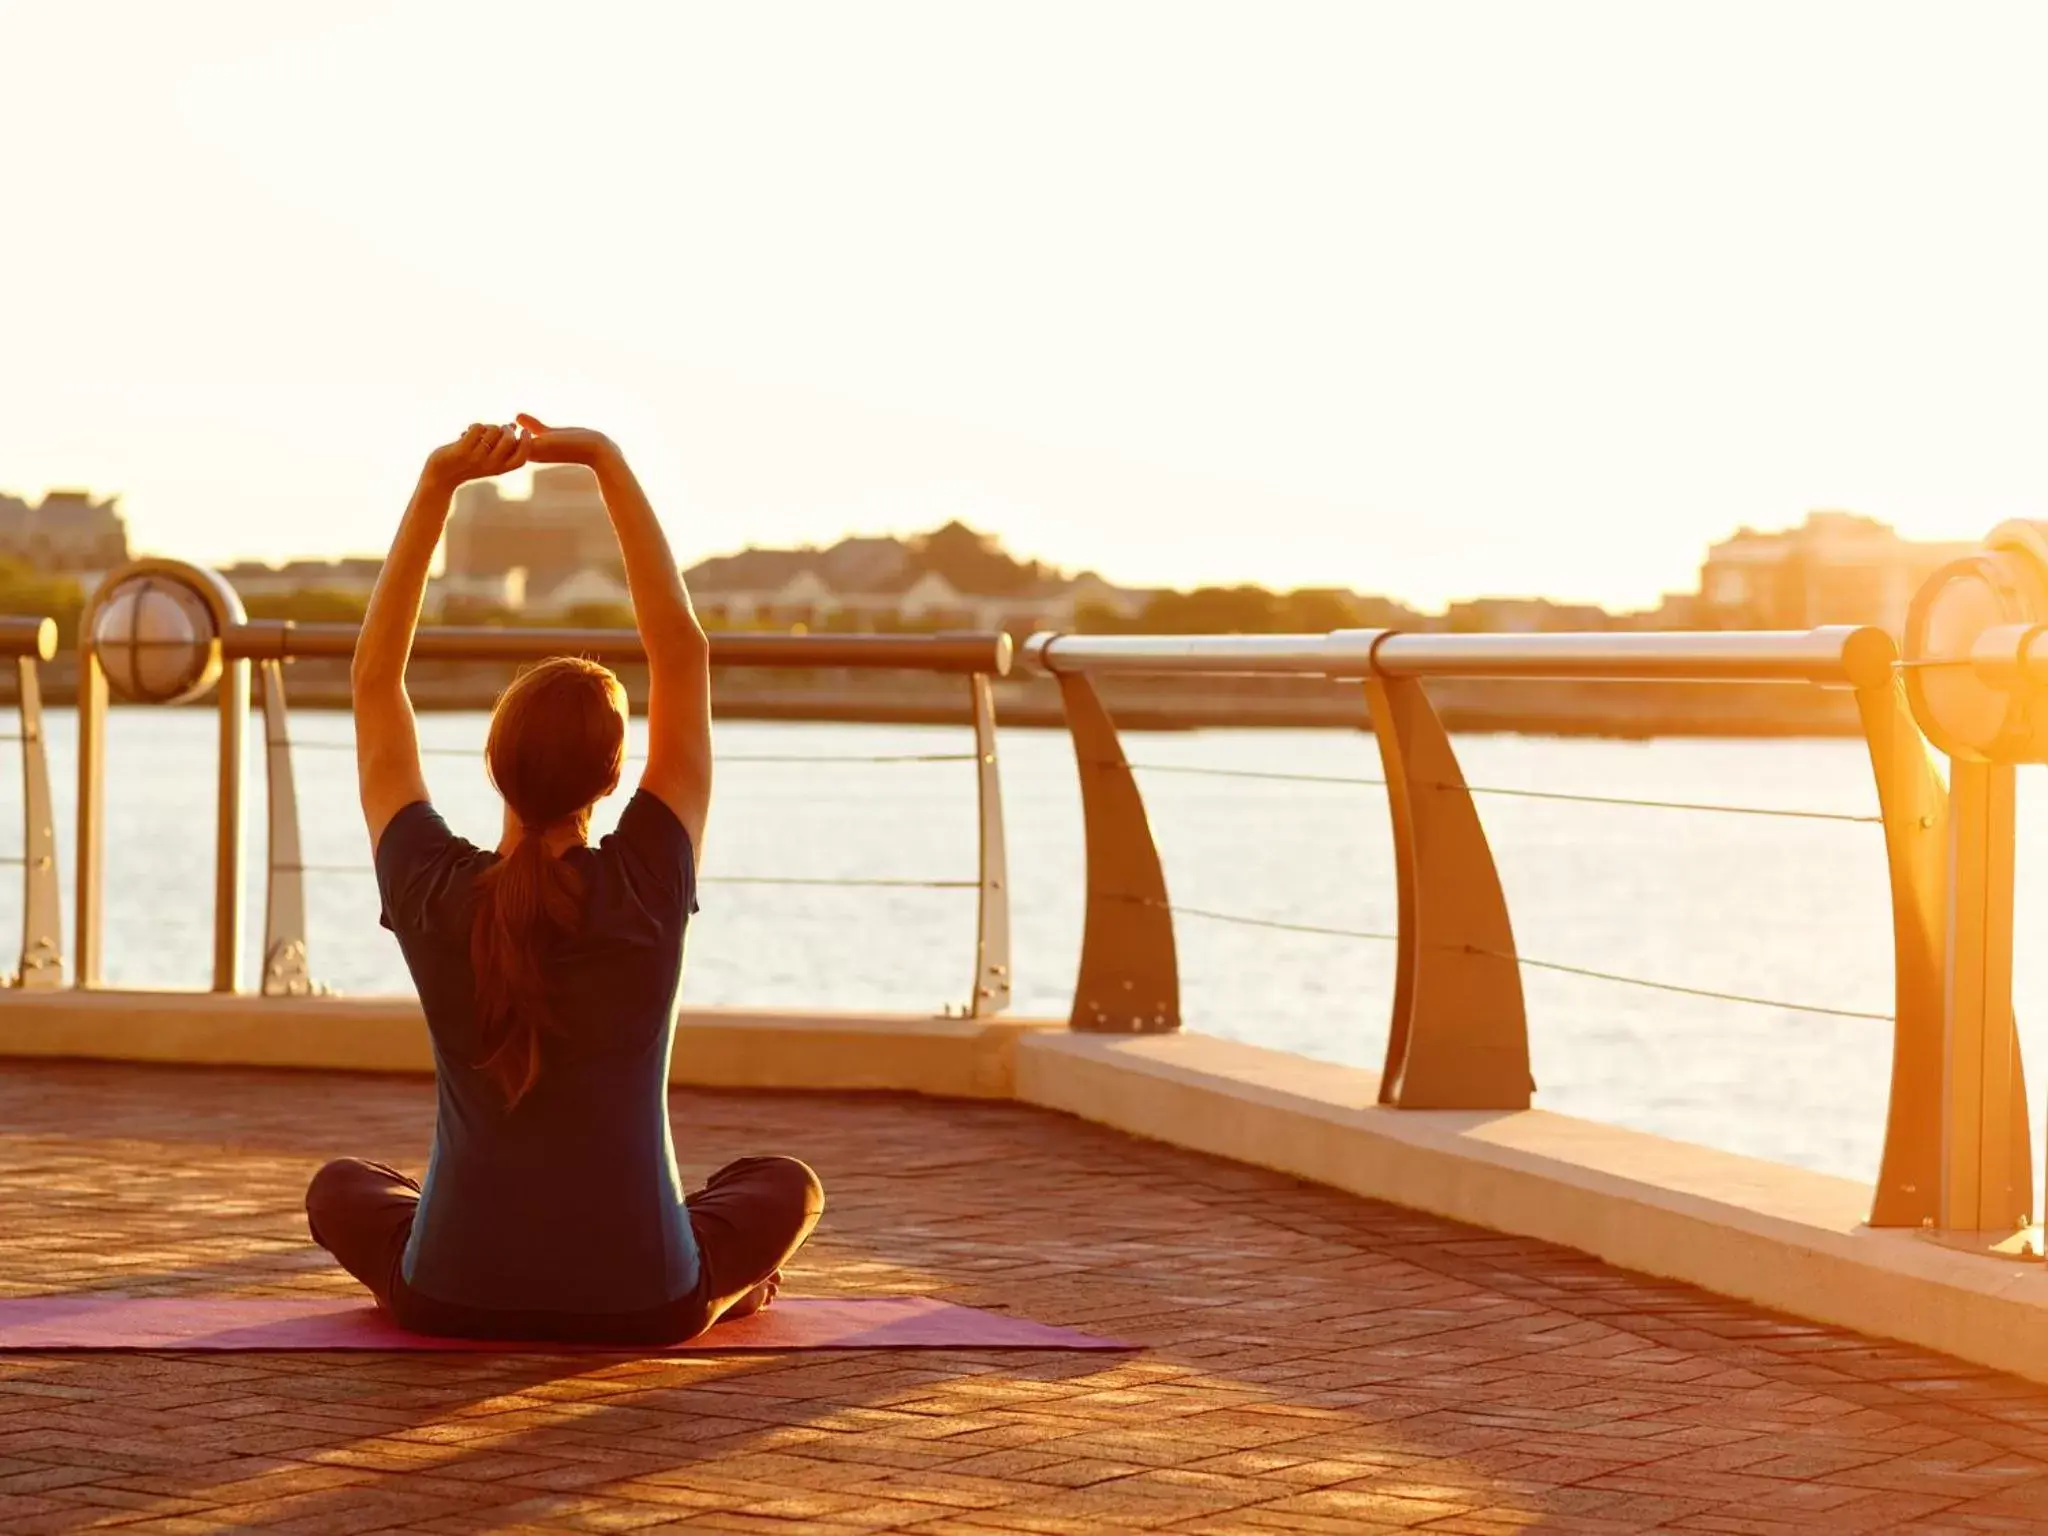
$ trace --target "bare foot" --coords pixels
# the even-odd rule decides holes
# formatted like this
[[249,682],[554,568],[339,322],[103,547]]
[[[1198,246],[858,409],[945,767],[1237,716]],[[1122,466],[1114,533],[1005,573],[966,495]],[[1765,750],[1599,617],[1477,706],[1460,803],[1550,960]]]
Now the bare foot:
[[719,1316],[721,1321],[746,1317],[764,1309],[772,1303],[778,1294],[782,1276],[778,1269],[743,1296]]

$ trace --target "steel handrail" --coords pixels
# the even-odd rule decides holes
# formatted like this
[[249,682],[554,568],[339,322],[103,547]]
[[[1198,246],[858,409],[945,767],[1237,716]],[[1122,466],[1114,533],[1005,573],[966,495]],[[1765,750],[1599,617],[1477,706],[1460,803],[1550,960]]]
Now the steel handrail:
[[1387,677],[1626,681],[1785,682],[1882,687],[1889,682],[1897,655],[1892,639],[1874,626],[1829,626],[1803,631],[1699,631],[1488,634],[1388,633],[1372,650],[1373,671]]
[[1375,677],[1623,681],[1806,682],[1827,685],[1884,686],[1897,659],[1892,640],[1872,626],[1830,626],[1802,631],[1681,631],[1485,634],[1424,633],[1382,629],[1339,630],[1328,634],[1157,636],[1037,634],[1026,641],[1018,658],[1023,669],[1046,675],[1111,674],[1279,675],[1360,681]]
[[0,656],[33,659],[44,662],[52,660],[56,654],[57,632],[55,621],[49,617],[0,615]]
[[1328,634],[1115,636],[1039,633],[1027,638],[1018,656],[1020,669],[1044,675],[1115,674],[1282,675],[1355,679],[1364,675],[1375,645],[1390,632],[1381,630],[1348,630]]
[[[1010,669],[1014,646],[1007,633],[949,632],[922,634],[803,634],[715,631],[710,636],[711,662],[718,667],[836,670],[891,670],[1004,677]],[[415,659],[482,662],[535,660],[572,653],[611,663],[643,662],[647,652],[636,630],[599,628],[425,625],[418,630],[412,652]],[[227,658],[260,661],[351,657],[360,631],[355,624],[251,620],[230,628],[222,646]]]

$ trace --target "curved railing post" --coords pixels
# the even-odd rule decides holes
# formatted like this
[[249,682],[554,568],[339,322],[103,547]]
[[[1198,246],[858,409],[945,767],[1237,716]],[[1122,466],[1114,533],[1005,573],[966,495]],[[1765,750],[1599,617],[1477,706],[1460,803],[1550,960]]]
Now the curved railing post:
[[1081,956],[1069,1025],[1079,1031],[1144,1033],[1176,1031],[1181,1023],[1176,943],[1164,877],[1142,797],[1123,752],[1115,725],[1086,673],[1059,671],[1050,653],[1056,636],[1040,635],[1027,642],[1027,655],[1056,678],[1076,756],[1082,803],[1086,851],[1086,902]]
[[972,716],[976,747],[978,847],[978,889],[975,982],[967,1011],[971,1018],[1001,1014],[1010,1004],[1012,992],[1009,889],[1004,818],[997,751],[997,740],[992,681],[986,673],[975,673],[969,679]]
[[55,623],[47,618],[9,621],[16,660],[19,735],[22,751],[23,896],[21,950],[14,986],[30,990],[48,990],[62,985],[61,912],[52,805],[40,689],[39,664],[54,657],[56,641]]
[[1448,736],[1418,679],[1386,675],[1375,664],[1366,681],[1369,708],[1384,767],[1393,833],[1399,915],[1395,996],[1379,1101],[1402,1108],[1527,1109],[1532,1093],[1524,998],[1507,907],[1488,842]]
[[265,995],[304,996],[317,992],[309,967],[303,880],[303,863],[282,659],[266,658],[256,664],[265,734],[267,849],[265,930],[260,990]]

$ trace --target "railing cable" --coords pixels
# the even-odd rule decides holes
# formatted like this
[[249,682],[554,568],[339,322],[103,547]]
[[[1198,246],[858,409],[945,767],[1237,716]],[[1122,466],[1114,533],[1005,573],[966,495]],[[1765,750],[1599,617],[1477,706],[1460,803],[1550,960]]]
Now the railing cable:
[[[291,749],[349,751],[354,751],[356,745],[353,740],[341,740],[325,738],[278,737],[266,737],[265,746],[272,748],[283,747]],[[423,755],[437,754],[448,749],[423,746],[419,749]]]
[[1700,998],[1833,1017],[1889,1023],[1894,1022],[1893,1014],[1833,1007],[1658,981],[1497,951],[1474,945],[1445,946],[1466,953],[1511,960],[1522,967]]
[[[1875,825],[1883,824],[1880,815],[1588,794],[1436,781],[1431,788],[1464,790],[1469,794],[1584,804]],[[1100,767],[1126,766],[1138,772],[1272,782],[1386,788],[1386,780],[1380,777],[1282,772],[1172,764],[1103,762]],[[719,754],[719,763],[778,764],[903,764],[977,761],[975,753],[832,754],[733,754]],[[472,757],[481,755],[481,748],[422,746],[421,756]],[[353,742],[295,739],[289,745],[316,750],[353,750]]]
[[[1882,816],[1875,815],[1703,802],[1687,802],[1539,790],[1433,781],[1431,787],[1444,790],[1462,789],[1471,794],[1638,808],[1689,811],[1882,825]],[[1131,770],[1168,774],[1291,783],[1305,783],[1387,788],[1384,777],[1310,774],[1153,763],[1129,763]],[[1098,766],[1118,766],[1109,762]]]
[[[723,753],[716,756],[717,763],[782,764],[904,764],[978,761],[977,753],[943,753],[847,754],[773,754]],[[287,742],[272,741],[267,745],[335,751],[354,751],[353,741],[295,738]],[[483,755],[483,749],[473,747],[423,746],[419,749],[422,756],[471,758]]]
[[[1472,794],[1630,807],[1881,825],[1882,817],[1878,815],[1696,802],[1681,802],[1485,786],[1463,786]],[[1439,783],[1438,788],[1454,787]]]
[[[1653,980],[1468,945],[1431,945],[1436,949],[1511,961],[1526,968],[1698,998],[1825,1016],[1890,1023],[1894,1015],[1871,1011],[1847,1009]],[[1399,942],[1399,934],[1379,931],[1355,930],[1286,921],[1185,906],[1144,897],[1115,895],[1111,899],[1168,911],[1174,915],[1253,928],[1377,942]]]
[[[1805,1003],[1661,981],[1467,945],[1435,947],[1510,961],[1524,968],[1703,999],[1838,1018],[1892,1023],[1893,1015]],[[1881,825],[1882,816],[1701,802],[1672,801],[1438,782],[1432,787],[1464,790],[1471,794],[1571,803]],[[1399,934],[1303,923],[1173,904],[1143,897],[1112,895],[1111,899],[1163,909],[1177,916],[1235,926],[1370,942],[1399,942]],[[917,889],[979,889],[980,881],[878,878],[730,875],[704,877],[704,885],[816,888]],[[1095,767],[1127,767],[1135,771],[1244,780],[1386,788],[1386,780],[1377,777],[1294,773],[1188,765],[1105,761]],[[977,761],[975,753],[922,754],[726,754],[721,762],[762,763],[878,764]],[[373,874],[373,865],[301,864],[277,867],[312,874]],[[269,743],[321,750],[353,750],[353,742],[317,739]],[[421,747],[422,756],[479,756],[480,748]],[[21,864],[22,859],[0,857],[0,865]]]
[[709,885],[721,885],[912,889],[979,889],[979,882],[974,880],[931,880],[876,878],[791,877],[773,876],[707,876],[701,883]]
[[1127,766],[1134,771],[1193,776],[1295,783],[1310,783],[1385,788],[1387,782],[1382,778],[1370,777],[1279,772],[1172,764],[1142,763],[1119,764],[1111,761],[1096,763],[1101,767]]
[[[763,875],[708,875],[698,883],[706,885],[726,885],[907,889],[980,889],[978,880],[932,880],[899,878],[771,876]],[[374,865],[298,863],[272,866],[278,870],[314,874],[363,876],[375,873]],[[11,862],[0,858],[0,864]]]
[[1192,918],[1244,927],[1369,941],[1398,942],[1398,934],[1321,926],[1185,906],[1144,897],[1116,895],[1112,899]]
[[725,753],[715,754],[716,763],[787,764],[905,764],[979,761],[978,753],[944,753],[856,754],[759,754]]

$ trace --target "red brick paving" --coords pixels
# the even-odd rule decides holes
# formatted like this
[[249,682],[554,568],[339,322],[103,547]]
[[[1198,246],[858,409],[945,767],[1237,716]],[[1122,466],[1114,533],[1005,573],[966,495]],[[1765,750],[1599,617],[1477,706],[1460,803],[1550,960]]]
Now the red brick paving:
[[[829,1188],[827,1220],[789,1277],[796,1294],[927,1293],[1144,1341],[1138,1356],[907,1352],[681,1359],[533,1355],[53,1355],[0,1357],[0,1532],[480,1531],[1025,1532],[1691,1531],[1733,1533],[2048,1530],[2048,1390],[1913,1349],[1768,1314],[1533,1241],[1505,1238],[1017,1107],[877,1097],[676,1094],[677,1141],[693,1173],[749,1151],[786,1150],[814,1162]],[[432,1090],[420,1080],[10,1063],[0,1080],[0,1295],[110,1288],[142,1293],[351,1291],[305,1235],[300,1192],[320,1160],[345,1152],[418,1167],[431,1129]]]

